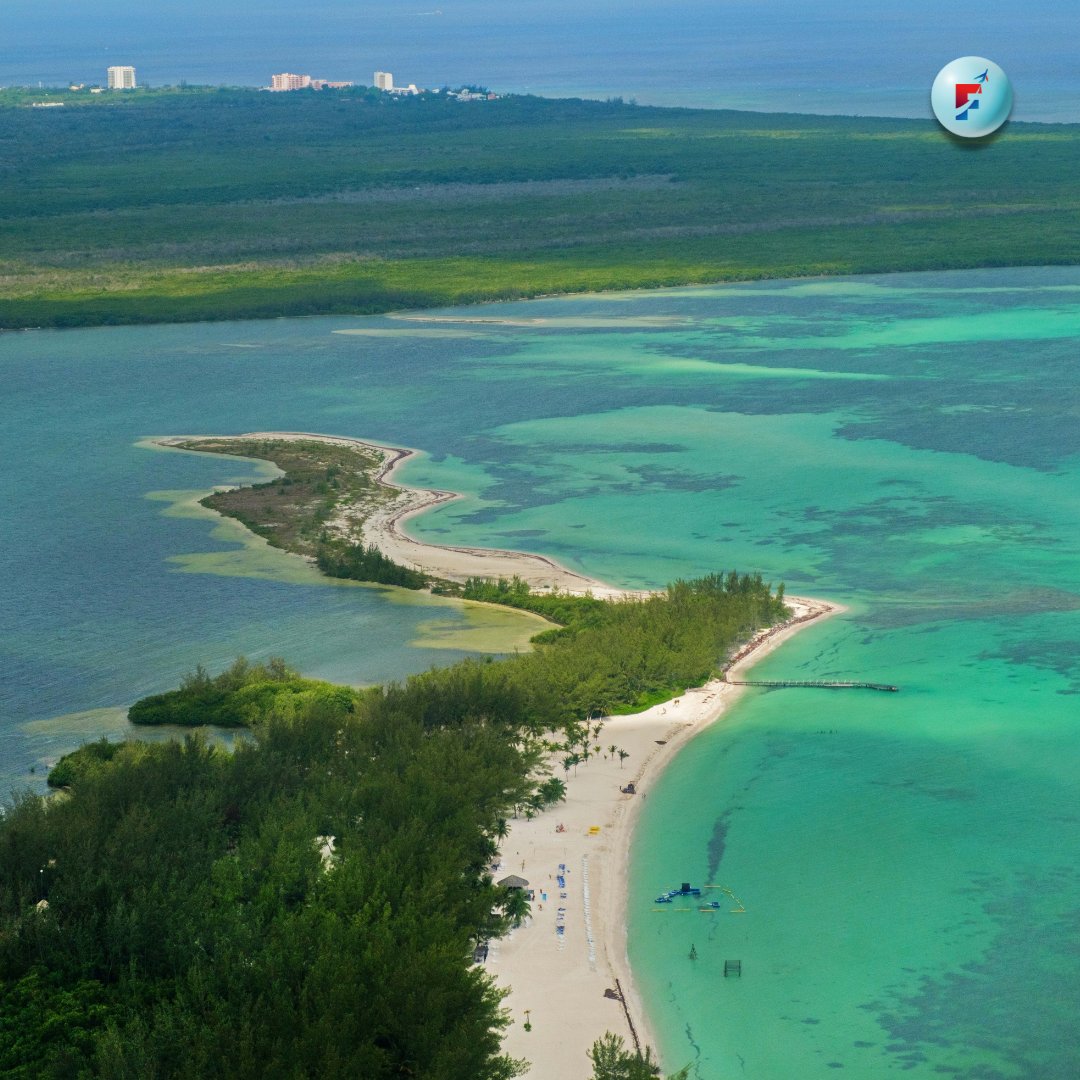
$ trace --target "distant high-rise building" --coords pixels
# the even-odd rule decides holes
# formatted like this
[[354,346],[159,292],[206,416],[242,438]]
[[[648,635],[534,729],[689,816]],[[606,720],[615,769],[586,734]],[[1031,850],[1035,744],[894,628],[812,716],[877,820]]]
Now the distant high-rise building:
[[307,90],[311,83],[311,75],[292,75],[288,71],[284,71],[279,75],[270,75],[270,90]]
[[271,91],[288,91],[302,89],[310,87],[312,81],[310,75],[300,75],[288,73],[272,74]]
[[354,83],[345,81],[332,81],[320,78],[314,78],[306,74],[281,73],[272,75],[269,89],[276,92],[285,91],[292,91],[309,88],[314,90],[335,89],[342,89],[352,87]]
[[385,91],[391,91],[394,87],[392,73],[380,71],[374,72],[374,84],[375,88]]
[[136,87],[136,75],[134,66],[110,66],[107,70],[107,84],[109,89],[132,89]]

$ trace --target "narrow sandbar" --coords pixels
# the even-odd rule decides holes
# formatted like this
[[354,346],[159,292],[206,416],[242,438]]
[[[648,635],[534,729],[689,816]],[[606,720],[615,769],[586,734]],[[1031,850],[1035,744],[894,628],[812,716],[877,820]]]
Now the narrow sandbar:
[[394,473],[419,451],[407,448],[392,447],[360,439],[303,432],[258,432],[224,436],[172,436],[152,439],[155,445],[177,449],[204,441],[315,441],[361,448],[377,453],[383,461],[373,479],[393,496],[374,505],[342,506],[328,527],[337,534],[352,541],[375,545],[382,553],[402,565],[442,579],[463,583],[470,577],[495,579],[519,577],[535,590],[557,590],[578,594],[589,592],[602,599],[638,594],[618,589],[567,568],[547,556],[503,549],[430,544],[410,536],[403,528],[410,519],[434,507],[462,498],[460,494],[442,490],[410,487],[395,480]]

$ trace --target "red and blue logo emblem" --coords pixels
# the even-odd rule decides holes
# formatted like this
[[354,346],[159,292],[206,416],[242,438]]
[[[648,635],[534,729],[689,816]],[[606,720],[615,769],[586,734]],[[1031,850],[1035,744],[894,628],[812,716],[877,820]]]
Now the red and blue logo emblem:
[[984,58],[969,56],[956,59],[942,69],[935,80],[931,92],[931,103],[935,115],[942,126],[954,134],[966,137],[977,138],[988,135],[1000,128],[1011,112],[1013,98],[1011,85],[1003,70],[995,63]]

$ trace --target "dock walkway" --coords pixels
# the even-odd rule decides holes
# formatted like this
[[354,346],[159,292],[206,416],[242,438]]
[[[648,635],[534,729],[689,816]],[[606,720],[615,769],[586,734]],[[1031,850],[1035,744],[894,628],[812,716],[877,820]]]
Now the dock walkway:
[[846,681],[809,681],[787,680],[733,680],[725,677],[725,681],[732,685],[772,688],[800,688],[853,689],[867,689],[888,692],[899,692],[899,687],[895,685],[866,682]]

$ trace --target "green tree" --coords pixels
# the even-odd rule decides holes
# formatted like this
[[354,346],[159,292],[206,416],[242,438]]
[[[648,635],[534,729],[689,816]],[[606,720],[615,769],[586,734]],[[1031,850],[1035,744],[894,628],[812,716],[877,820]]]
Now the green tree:
[[48,973],[38,965],[16,982],[0,986],[0,1074],[12,1080],[33,1080],[40,1077],[75,1076],[87,1063],[86,1055],[92,1045],[94,1031],[108,1018],[101,985],[86,979],[65,987],[58,973]]
[[527,895],[523,889],[507,889],[503,905],[503,912],[512,927],[518,928],[531,911],[531,907]]
[[[359,1076],[379,1080],[411,1075],[433,1080],[506,1080],[520,1069],[499,1050],[506,1019],[498,991],[471,957],[476,943],[499,935],[528,914],[526,895],[494,886],[489,865],[513,807],[533,813],[566,788],[540,771],[546,743],[557,742],[567,772],[591,751],[586,697],[630,708],[690,684],[713,669],[757,626],[781,614],[758,575],[711,576],[645,599],[576,608],[575,623],[531,652],[497,661],[466,661],[365,692],[300,679],[283,664],[239,661],[216,677],[198,669],[180,689],[139,704],[145,721],[177,716],[192,724],[229,723],[251,729],[229,754],[196,737],[173,743],[93,744],[66,761],[71,795],[58,801],[24,796],[0,814],[0,1061],[12,1076],[159,1077]],[[658,1075],[652,1055],[628,1053],[612,1035],[593,1048],[601,1076],[637,1080]],[[324,866],[316,838],[335,837],[333,869]],[[507,594],[529,597],[519,584],[508,583]]]
[[565,799],[566,795],[566,782],[555,777],[551,777],[541,784],[538,793],[541,797],[542,803],[545,806],[554,804]]
[[[588,1054],[593,1066],[592,1080],[654,1080],[662,1075],[662,1071],[652,1054],[651,1048],[647,1047],[643,1055],[627,1049],[621,1036],[608,1032],[594,1043]],[[669,1080],[689,1080],[689,1065],[670,1075]]]

